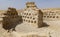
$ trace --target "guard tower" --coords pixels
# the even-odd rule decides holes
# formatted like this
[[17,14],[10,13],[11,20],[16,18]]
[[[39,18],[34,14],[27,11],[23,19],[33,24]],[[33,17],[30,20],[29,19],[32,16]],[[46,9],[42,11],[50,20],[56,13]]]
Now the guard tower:
[[41,10],[37,8],[37,7],[34,2],[27,2],[26,5],[26,9],[25,7],[23,14],[22,12],[23,24],[25,22],[30,24],[31,25],[35,27],[41,27],[43,22],[43,14]]

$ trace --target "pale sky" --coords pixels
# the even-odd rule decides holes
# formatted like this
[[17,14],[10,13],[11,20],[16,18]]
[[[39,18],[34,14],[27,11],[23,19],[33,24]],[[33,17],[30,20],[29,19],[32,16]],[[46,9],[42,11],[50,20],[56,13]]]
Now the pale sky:
[[13,7],[17,9],[23,9],[25,6],[26,2],[35,2],[35,4],[36,4],[38,8],[60,8],[60,0],[0,0],[0,11],[2,9],[3,10],[8,8],[9,7]]

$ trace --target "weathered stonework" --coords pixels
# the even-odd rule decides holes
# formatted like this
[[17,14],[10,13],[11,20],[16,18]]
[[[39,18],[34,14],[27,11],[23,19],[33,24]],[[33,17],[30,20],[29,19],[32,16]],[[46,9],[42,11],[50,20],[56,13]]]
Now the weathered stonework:
[[23,24],[25,22],[30,24],[31,25],[35,27],[41,27],[43,22],[43,14],[41,10],[37,8],[34,2],[27,2],[26,4],[26,8],[25,8],[23,13],[22,14]]
[[3,23],[3,28],[7,30],[14,29],[15,31],[15,27],[22,22],[22,17],[20,16],[18,16],[18,14],[15,8],[8,8],[7,12],[3,15],[5,15],[5,17],[3,17],[3,21],[2,25]]
[[60,20],[60,9],[58,8],[48,8],[46,9],[42,9],[43,13],[43,20],[50,21],[56,21]]

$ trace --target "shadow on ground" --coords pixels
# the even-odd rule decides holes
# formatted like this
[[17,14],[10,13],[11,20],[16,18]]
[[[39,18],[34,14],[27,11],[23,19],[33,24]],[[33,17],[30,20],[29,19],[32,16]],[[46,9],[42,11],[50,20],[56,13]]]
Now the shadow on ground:
[[43,26],[41,27],[48,27],[49,25],[47,23],[43,22]]
[[38,28],[46,27],[50,27],[49,26],[47,23],[43,22],[42,26]]

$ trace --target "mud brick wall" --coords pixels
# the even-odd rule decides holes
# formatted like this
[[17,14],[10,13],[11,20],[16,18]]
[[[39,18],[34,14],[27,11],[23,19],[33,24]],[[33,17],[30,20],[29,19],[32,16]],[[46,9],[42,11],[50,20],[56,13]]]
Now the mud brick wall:
[[18,16],[18,14],[15,8],[8,8],[7,12],[5,13],[6,17],[3,17],[3,28],[7,30],[9,30],[16,27],[16,26],[22,22],[22,17],[20,16]]

